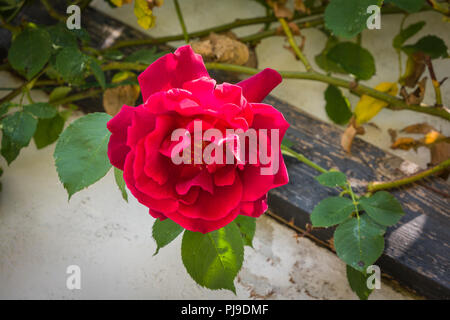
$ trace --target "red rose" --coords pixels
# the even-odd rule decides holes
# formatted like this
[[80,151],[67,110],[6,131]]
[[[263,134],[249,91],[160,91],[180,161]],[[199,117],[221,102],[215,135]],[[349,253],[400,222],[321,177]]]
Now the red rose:
[[[205,233],[221,228],[235,219],[239,214],[258,217],[267,210],[267,193],[270,189],[287,184],[288,177],[279,146],[289,125],[281,113],[269,105],[260,103],[271,90],[282,81],[280,75],[272,69],[266,69],[254,76],[235,85],[225,83],[218,85],[208,74],[201,57],[193,52],[190,46],[182,46],[172,54],[167,54],[150,65],[139,77],[144,103],[137,107],[123,106],[121,110],[107,125],[112,134],[108,146],[108,156],[114,166],[124,171],[124,178],[128,188],[138,201],[148,207],[151,215],[162,220],[168,218],[189,230]],[[179,151],[192,151],[197,143],[189,138],[197,133],[201,136],[209,129],[216,129],[215,133],[223,133],[223,139],[203,136],[196,149],[203,153],[210,144],[224,150],[223,158],[215,148],[213,163],[188,157],[187,163],[178,163],[172,158]],[[259,139],[257,152],[247,146],[243,149],[251,154],[242,158],[238,152],[239,143],[246,144],[235,134],[228,134],[227,129],[241,130],[245,133],[255,131]],[[184,142],[174,141],[173,134],[177,129],[184,129],[188,138]],[[264,145],[273,147],[267,152],[270,159],[264,162],[260,157],[264,150]],[[231,150],[235,161],[231,164],[226,157],[226,149]],[[251,162],[252,153],[258,155],[257,162]]]

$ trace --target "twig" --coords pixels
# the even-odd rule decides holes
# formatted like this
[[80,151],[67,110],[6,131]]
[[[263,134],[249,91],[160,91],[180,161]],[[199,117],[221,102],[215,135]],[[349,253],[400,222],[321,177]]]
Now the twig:
[[412,183],[424,178],[439,172],[449,167],[450,167],[450,159],[447,159],[439,164],[427,170],[425,170],[414,175],[404,178],[388,182],[373,182],[369,183],[367,189],[369,192],[373,192],[381,190],[391,189],[399,187],[408,184]]
[[[450,113],[443,108],[430,107],[418,105],[408,105],[404,100],[361,84],[356,85],[355,87],[354,82],[330,76],[316,72],[302,72],[280,71],[281,77],[288,79],[301,79],[318,81],[334,85],[340,87],[348,89],[353,93],[359,95],[367,95],[380,100],[388,102],[391,106],[387,107],[396,110],[409,110],[432,115],[443,118],[450,121]],[[206,63],[206,67],[209,69],[225,70],[244,74],[253,75],[259,72],[260,70],[253,68],[235,65],[216,63]]]
[[443,106],[443,102],[442,97],[440,86],[441,86],[440,82],[437,80],[433,65],[430,56],[427,55],[425,58],[425,62],[429,70],[430,75],[435,92],[436,100],[436,107],[441,107]]
[[[239,38],[239,41],[244,42],[248,42],[253,43],[263,39],[266,38],[277,35],[278,29],[279,28],[273,28],[268,30],[249,35]],[[324,21],[323,17],[318,17],[320,18],[317,18],[302,22],[297,22],[296,25],[301,29],[311,28],[314,27],[322,25]]]
[[[233,22],[213,27],[190,33],[188,35],[190,39],[207,36],[211,33],[219,33],[228,31],[232,29],[258,24],[264,24],[268,22],[273,22],[277,21],[277,18],[273,16],[264,16],[262,17],[258,17],[246,19],[237,19]],[[153,38],[138,39],[121,41],[110,47],[103,50],[104,51],[112,49],[116,49],[133,46],[139,46],[164,43],[174,41],[183,40],[185,36],[182,34],[175,35]],[[313,10],[311,15],[299,14],[294,17],[293,21],[295,21],[316,15],[323,14],[324,10],[324,6]]]
[[279,21],[287,37],[289,43],[291,47],[294,51],[298,58],[301,60],[305,67],[307,72],[309,72],[313,70],[311,65],[306,57],[302,52],[295,41],[289,26],[284,18],[279,18]]
[[48,102],[54,105],[60,105],[65,104],[79,100],[80,100],[95,96],[103,92],[103,90],[101,89],[91,89],[84,92],[82,92],[72,95],[62,98],[54,100],[51,100]]
[[50,16],[57,20],[62,21],[66,21],[66,17],[55,10],[48,1],[49,0],[41,0],[41,2],[47,11]]
[[283,145],[281,145],[281,149],[283,154],[293,157],[307,165],[313,168],[322,173],[326,173],[329,171],[315,163],[307,158],[301,154],[296,152],[289,148]]
[[176,11],[184,37],[185,42],[188,43],[189,43],[189,35],[187,31],[187,30],[182,13],[178,0],[174,0],[175,7]]

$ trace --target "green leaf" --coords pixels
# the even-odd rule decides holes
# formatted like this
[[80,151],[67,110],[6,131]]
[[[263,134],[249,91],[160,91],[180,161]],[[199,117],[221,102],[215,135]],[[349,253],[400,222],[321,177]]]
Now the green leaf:
[[39,119],[36,130],[34,136],[34,141],[38,149],[41,149],[55,142],[59,137],[64,127],[65,119],[59,114],[58,114],[52,118],[48,119]]
[[343,96],[341,91],[336,87],[330,84],[325,92],[326,107],[325,107],[328,117],[334,122],[341,125],[347,124],[352,116],[352,113],[350,108],[350,104],[347,98]]
[[65,97],[70,93],[72,89],[71,87],[63,86],[62,87],[58,87],[54,89],[53,90],[50,94],[49,97],[49,102],[56,101]]
[[325,11],[325,26],[335,34],[335,35],[346,38],[351,38],[355,36],[365,29],[367,24],[367,21],[370,15],[367,12],[367,8],[372,5],[381,5],[380,0],[331,0]]
[[409,39],[415,35],[424,27],[426,23],[423,21],[421,21],[410,25],[406,28],[402,30],[401,31],[394,39],[393,42],[393,47],[396,49],[400,49],[405,42]]
[[37,102],[39,103],[35,103],[24,106],[24,111],[29,113],[41,119],[46,119],[53,118],[57,113],[57,111],[55,107],[47,103],[41,102]]
[[142,49],[134,52],[127,57],[124,61],[129,62],[141,63],[142,64],[149,65],[169,52],[166,51],[158,53],[157,52],[156,48],[152,48],[151,50],[146,49]]
[[179,225],[171,220],[170,219],[166,219],[162,221],[160,219],[156,219],[153,225],[152,230],[152,236],[157,244],[157,248],[154,255],[158,254],[159,250],[167,245],[177,238],[179,234],[183,232],[184,228]]
[[336,229],[334,235],[334,245],[338,257],[352,267],[362,272],[364,272],[368,266],[372,265],[381,255],[384,249],[384,237],[385,229],[371,220],[369,216],[366,214],[364,215],[360,215],[360,219],[355,218],[351,218],[339,225]]
[[116,183],[118,187],[121,192],[123,199],[128,202],[128,197],[127,192],[125,186],[126,186],[125,181],[123,177],[123,171],[119,169],[114,167],[114,174]]
[[403,46],[402,49],[406,54],[410,55],[416,52],[422,52],[427,55],[429,55],[431,59],[445,58],[448,57],[448,49],[444,41],[440,37],[429,35],[422,38],[416,43],[412,45]]
[[22,147],[12,142],[10,138],[6,135],[3,133],[1,148],[0,152],[5,159],[9,165],[16,159],[19,154]]
[[16,112],[9,115],[2,120],[3,130],[3,134],[9,137],[12,143],[20,147],[26,147],[29,143],[35,132],[37,124],[37,120],[31,115],[25,112]]
[[329,227],[341,223],[346,220],[352,213],[356,209],[353,203],[350,199],[341,197],[330,197],[324,199],[317,205],[316,205],[311,214],[311,222],[314,227]]
[[321,184],[328,187],[332,187],[343,186],[347,184],[347,178],[345,174],[341,172],[337,171],[329,171],[331,172],[324,173],[316,177],[315,179]]
[[318,66],[325,71],[334,73],[347,74],[347,72],[337,64],[329,59],[328,59],[327,55],[330,49],[332,48],[339,43],[339,42],[338,38],[327,34],[328,38],[326,45],[322,52],[318,55],[315,56],[315,60]]
[[89,186],[104,176],[111,167],[107,154],[107,149],[110,133],[106,128],[106,124],[112,117],[104,113],[92,113],[80,118],[75,121],[60,135],[54,153],[55,163],[60,180],[64,185],[68,192],[69,198],[75,193]]
[[77,49],[68,47],[70,48],[64,48],[58,52],[56,57],[54,66],[56,70],[66,82],[78,84],[83,81],[84,72],[87,62],[87,57]]
[[106,85],[106,82],[104,73],[100,66],[95,59],[91,58],[90,60],[89,58],[89,66],[94,76],[102,88],[103,89],[105,89]]
[[86,29],[82,28],[78,29],[74,29],[70,30],[74,35],[84,43],[86,43],[90,42],[91,39],[89,34]]
[[69,47],[73,47],[78,48],[77,38],[72,32],[68,30],[65,24],[59,23],[60,24],[53,25],[46,28],[46,29],[50,36],[54,49],[64,48]]
[[18,106],[18,105],[9,101],[6,101],[0,105],[0,117],[6,114],[10,108]]
[[121,60],[123,59],[125,55],[120,51],[115,49],[111,50],[109,50],[104,53],[104,58],[110,60]]
[[425,0],[387,0],[383,1],[387,4],[387,3],[391,3],[404,10],[410,13],[418,12],[424,6],[425,2]]
[[239,229],[236,224],[231,223],[226,226],[218,230],[205,234],[186,230],[183,236],[181,251],[183,264],[191,277],[200,285],[213,290],[218,289],[228,289],[235,293],[234,279],[242,266],[244,251],[244,244]]
[[25,75],[27,79],[33,78],[46,64],[50,58],[52,45],[49,34],[45,30],[37,28],[28,28],[18,35],[13,41],[8,53],[8,59],[12,67]]
[[355,269],[348,265],[347,264],[346,269],[347,278],[352,291],[362,300],[367,300],[373,290],[368,288],[367,283],[367,279],[371,276],[364,272],[361,272]]
[[395,197],[388,192],[384,191],[380,191],[368,198],[364,197],[361,198],[360,201],[361,206],[372,219],[378,223],[385,226],[391,226],[397,223],[401,218],[404,214],[403,210],[400,204]]
[[375,62],[373,57],[369,51],[363,48],[356,43],[348,42],[342,42],[333,47],[328,53],[327,56],[328,58],[336,63],[346,71],[354,75],[359,79],[363,80],[367,80],[371,78],[375,73]]
[[238,215],[238,216],[234,221],[237,225],[240,231],[245,245],[252,247],[254,247],[253,246],[252,242],[255,234],[256,228],[256,219],[252,217],[242,215]]

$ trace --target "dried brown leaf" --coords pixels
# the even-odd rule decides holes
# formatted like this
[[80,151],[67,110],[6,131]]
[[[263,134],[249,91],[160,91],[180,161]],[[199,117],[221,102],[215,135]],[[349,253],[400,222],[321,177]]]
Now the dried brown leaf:
[[191,44],[192,49],[203,57],[205,61],[212,62],[218,62],[242,65],[246,64],[250,55],[248,47],[243,43],[234,39],[228,35],[211,33],[208,37],[197,41],[193,41]]
[[400,132],[414,134],[426,134],[431,131],[436,129],[427,123],[418,123],[406,127],[401,130]]
[[133,106],[138,98],[140,94],[139,87],[134,85],[125,85],[117,87],[106,89],[103,95],[103,106],[106,112],[110,115],[114,116],[119,112],[123,105],[128,105]]
[[389,128],[388,130],[388,134],[389,134],[391,139],[391,143],[394,143],[396,141],[397,135],[397,131],[393,129]]
[[394,149],[409,150],[412,148],[416,148],[419,143],[419,142],[414,139],[415,138],[405,137],[399,137],[391,146],[391,148]]
[[409,56],[407,62],[405,73],[399,80],[401,84],[411,88],[414,88],[424,72],[426,68],[425,60],[425,56],[422,52],[418,52]]

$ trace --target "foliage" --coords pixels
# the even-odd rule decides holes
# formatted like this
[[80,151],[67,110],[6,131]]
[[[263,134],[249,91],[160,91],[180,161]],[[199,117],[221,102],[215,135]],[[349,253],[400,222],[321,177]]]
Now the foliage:
[[[0,101],[1,154],[9,165],[17,158],[21,150],[33,140],[39,150],[56,142],[54,154],[56,170],[70,197],[104,177],[111,168],[106,152],[109,133],[105,123],[112,117],[105,113],[88,114],[75,120],[63,130],[67,120],[76,106],[75,101],[102,94],[106,97],[116,89],[137,84],[137,74],[165,53],[152,49],[139,49],[128,55],[122,47],[204,37],[213,32],[228,31],[235,27],[253,24],[252,19],[239,21],[191,35],[183,34],[171,37],[124,42],[102,50],[91,47],[89,34],[85,29],[67,30],[64,19],[48,27],[15,19],[26,1],[9,0],[1,2],[0,11],[2,25],[11,32],[12,40],[7,59],[7,68],[24,79],[24,85]],[[385,108],[393,107],[426,113],[450,119],[443,105],[440,89],[442,81],[432,78],[437,99],[435,106],[421,107],[425,88],[419,81],[427,67],[434,74],[432,60],[448,58],[448,47],[437,35],[425,35],[412,42],[426,24],[422,21],[405,26],[404,19],[397,35],[393,38],[392,45],[399,55],[400,65],[399,80],[386,79],[374,88],[367,87],[361,82],[372,79],[376,72],[376,60],[363,45],[361,32],[366,29],[367,7],[373,4],[398,13],[412,13],[426,10],[446,11],[440,7],[432,7],[424,0],[357,0],[295,1],[295,8],[288,8],[286,1],[254,0],[265,7],[268,15],[260,19],[259,24],[264,24],[264,30],[248,37],[247,46],[253,49],[263,37],[279,35],[281,30],[270,26],[277,21],[284,23],[294,35],[302,36],[300,29],[312,26],[318,27],[327,36],[323,50],[315,55],[315,62],[323,73],[308,68],[309,64],[300,47],[291,47],[297,58],[304,62],[307,72],[281,73],[301,79],[317,80],[329,84],[324,93],[326,114],[337,125],[348,125],[353,138],[359,130]],[[372,291],[366,287],[367,267],[377,261],[384,249],[384,235],[387,227],[395,225],[404,214],[400,204],[390,193],[383,191],[358,195],[354,192],[345,174],[339,171],[323,169],[293,150],[293,143],[283,140],[283,153],[292,156],[322,172],[315,180],[325,187],[340,189],[342,194],[324,199],[316,205],[311,215],[312,226],[316,228],[334,227],[334,246],[338,255],[347,265],[347,276],[351,289],[362,299],[367,299]],[[245,246],[253,247],[257,219],[241,215],[223,228],[207,234],[190,232],[168,219],[155,221],[152,232],[156,245],[156,253],[181,235],[181,257],[188,274],[201,286],[212,289],[227,289],[235,292],[234,281],[243,263]],[[147,29],[155,25],[154,8],[163,5],[163,0],[106,0],[113,8],[129,4],[140,26]],[[115,180],[122,197],[127,200],[128,196],[122,170],[114,169]],[[44,89],[50,95],[47,102],[36,102],[31,99],[30,91],[36,88]],[[353,108],[342,89],[360,96],[359,102]],[[218,65],[226,70],[245,72],[256,70],[239,66]],[[405,93],[404,85],[414,89],[412,94]],[[296,44],[290,32],[285,32],[292,44]],[[401,58],[406,55],[405,74]],[[12,101],[17,95],[20,99],[18,103]],[[311,17],[318,19],[313,25]],[[402,87],[398,98],[399,83]]]

